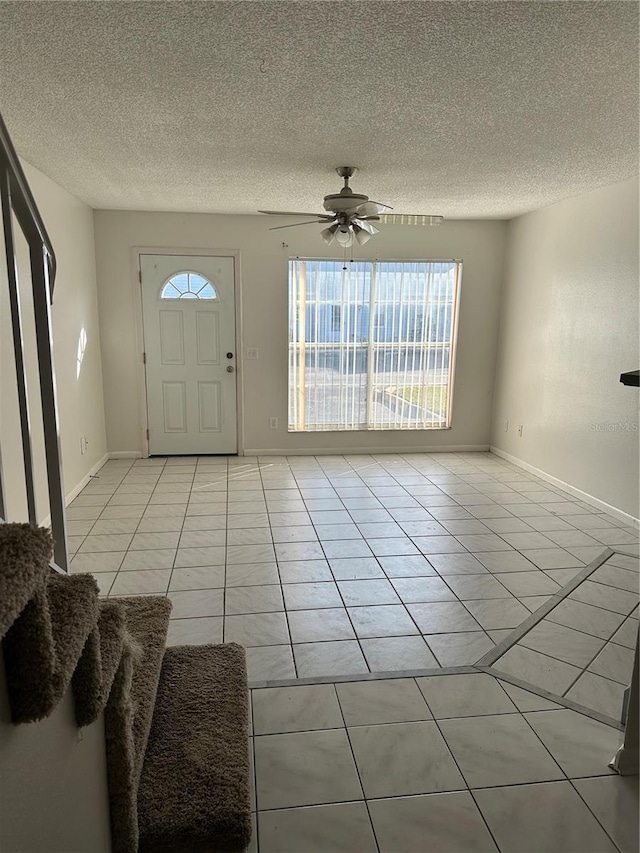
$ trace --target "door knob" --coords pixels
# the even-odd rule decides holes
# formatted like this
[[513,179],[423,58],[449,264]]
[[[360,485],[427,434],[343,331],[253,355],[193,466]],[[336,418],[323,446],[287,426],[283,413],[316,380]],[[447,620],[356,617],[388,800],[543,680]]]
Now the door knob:
[[227,372],[232,373],[234,372],[234,367],[230,365],[226,367]]

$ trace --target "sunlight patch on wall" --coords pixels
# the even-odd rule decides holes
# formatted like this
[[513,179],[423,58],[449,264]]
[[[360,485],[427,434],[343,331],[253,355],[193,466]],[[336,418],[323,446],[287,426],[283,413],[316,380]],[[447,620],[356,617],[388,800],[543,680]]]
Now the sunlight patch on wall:
[[87,334],[85,328],[83,327],[80,332],[78,343],[77,354],[76,377],[79,378],[85,353],[87,342]]

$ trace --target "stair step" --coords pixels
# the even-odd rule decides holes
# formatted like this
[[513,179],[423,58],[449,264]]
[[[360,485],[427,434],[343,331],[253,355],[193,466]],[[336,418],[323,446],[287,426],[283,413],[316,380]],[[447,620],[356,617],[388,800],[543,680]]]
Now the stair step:
[[245,850],[251,836],[249,787],[248,720],[248,692],[244,648],[235,644],[172,647],[165,651],[155,709],[138,793],[139,853],[233,853]]
[[125,608],[116,600],[101,601],[97,625],[88,638],[72,680],[75,703],[76,724],[80,727],[86,726],[94,722],[105,707],[122,657],[125,638],[126,618]]
[[32,722],[49,716],[63,696],[70,683],[88,637],[95,626],[98,613],[98,588],[94,577],[87,574],[69,576],[59,575],[50,570],[46,584],[35,591],[24,609],[7,633],[3,641],[7,683],[13,721],[17,723]]
[[49,531],[26,523],[0,523],[0,639],[4,636],[26,606],[36,589],[44,586],[50,573],[49,562],[53,548],[53,542]]
[[105,727],[112,834],[112,846],[114,853],[136,853],[138,840],[137,799],[140,776],[156,701],[171,608],[171,602],[168,598],[148,596],[112,599],[125,610],[126,634],[123,657],[117,672],[105,711]]

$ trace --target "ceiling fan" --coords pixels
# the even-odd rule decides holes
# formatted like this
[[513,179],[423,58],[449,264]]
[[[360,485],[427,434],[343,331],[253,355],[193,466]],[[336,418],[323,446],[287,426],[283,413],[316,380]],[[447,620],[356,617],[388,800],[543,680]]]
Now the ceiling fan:
[[349,181],[356,171],[356,167],[350,166],[336,167],[337,173],[344,179],[344,185],[339,193],[330,194],[324,197],[324,209],[329,212],[320,214],[284,211],[258,210],[259,213],[284,216],[311,216],[316,218],[309,221],[274,227],[269,230],[293,227],[297,225],[322,224],[326,226],[321,232],[321,236],[325,243],[330,244],[336,241],[345,248],[353,245],[354,239],[359,245],[363,245],[375,234],[380,232],[372,223],[414,225],[438,225],[443,221],[443,217],[438,215],[412,215],[387,213],[393,209],[388,205],[373,201],[363,194],[354,193],[349,185]]

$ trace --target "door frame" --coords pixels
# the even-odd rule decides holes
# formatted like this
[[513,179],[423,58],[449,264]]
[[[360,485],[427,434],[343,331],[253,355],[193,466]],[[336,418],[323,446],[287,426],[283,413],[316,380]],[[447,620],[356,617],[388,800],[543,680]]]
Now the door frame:
[[244,456],[244,383],[243,372],[244,352],[242,330],[241,254],[239,250],[219,249],[196,249],[180,247],[157,247],[135,246],[131,249],[131,278],[134,307],[136,347],[136,375],[142,458],[149,458],[149,442],[147,435],[149,428],[147,406],[146,374],[144,360],[144,335],[140,255],[160,255],[194,257],[232,257],[234,261],[234,299],[236,350],[236,405],[237,427],[237,456]]

